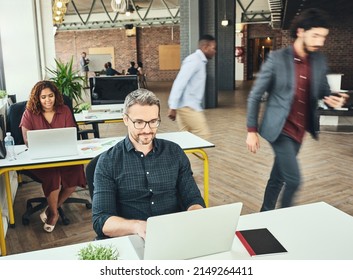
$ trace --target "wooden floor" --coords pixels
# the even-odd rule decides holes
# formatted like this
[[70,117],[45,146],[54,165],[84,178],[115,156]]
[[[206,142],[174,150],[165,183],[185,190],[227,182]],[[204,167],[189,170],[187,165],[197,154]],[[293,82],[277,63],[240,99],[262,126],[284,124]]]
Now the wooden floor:
[[[210,162],[210,206],[218,205],[241,201],[244,205],[242,214],[258,212],[261,205],[265,185],[269,175],[273,159],[272,151],[266,141],[262,140],[260,150],[255,156],[247,151],[245,143],[246,133],[246,100],[251,83],[247,82],[238,83],[235,91],[220,92],[218,108],[205,110],[212,134],[210,140],[217,147],[207,150]],[[321,132],[319,141],[315,141],[307,135],[299,156],[303,178],[303,184],[297,197],[296,204],[305,204],[320,201],[324,201],[353,216],[353,192],[352,183],[353,137],[350,133],[343,133]],[[91,210],[87,210],[84,205],[65,205],[66,214],[72,222],[66,227],[59,221],[53,233],[49,234],[42,230],[42,224],[39,219],[39,214],[33,216],[29,226],[22,226],[21,221],[21,216],[24,211],[26,198],[41,195],[41,186],[32,183],[19,187],[14,204],[15,210],[16,227],[8,230],[6,238],[8,254],[12,254],[94,240],[95,235],[91,223]],[[171,83],[149,83],[150,89],[155,92],[162,102],[162,121],[159,132],[166,132],[177,131],[177,125],[166,117],[167,111],[167,100]],[[125,126],[121,124],[100,124],[101,137],[125,135],[126,131]],[[195,178],[201,190],[203,187],[203,166],[200,160],[191,154],[190,156]],[[74,195],[89,197],[88,190],[83,190]]]

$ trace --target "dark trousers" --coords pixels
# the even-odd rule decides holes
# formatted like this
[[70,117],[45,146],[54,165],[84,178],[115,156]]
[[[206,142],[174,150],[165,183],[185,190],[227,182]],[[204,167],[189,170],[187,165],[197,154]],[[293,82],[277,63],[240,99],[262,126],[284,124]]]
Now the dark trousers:
[[283,134],[281,134],[275,142],[271,143],[275,156],[273,167],[265,191],[263,204],[260,211],[274,210],[275,208],[278,197],[283,187],[283,192],[281,200],[281,208],[292,206],[294,196],[301,183],[301,178],[299,166],[297,159],[297,156],[301,146],[302,145],[291,138]]

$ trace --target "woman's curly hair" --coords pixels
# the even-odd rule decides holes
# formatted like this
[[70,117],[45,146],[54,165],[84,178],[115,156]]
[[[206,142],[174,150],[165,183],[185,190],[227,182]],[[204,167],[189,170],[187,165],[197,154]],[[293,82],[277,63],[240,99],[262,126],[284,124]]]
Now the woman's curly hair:
[[43,110],[40,100],[40,95],[43,89],[49,88],[55,95],[55,99],[54,108],[56,108],[56,107],[64,104],[63,97],[56,85],[51,81],[46,80],[42,80],[42,81],[37,82],[32,89],[30,95],[29,99],[27,103],[26,108],[36,115],[39,115]]

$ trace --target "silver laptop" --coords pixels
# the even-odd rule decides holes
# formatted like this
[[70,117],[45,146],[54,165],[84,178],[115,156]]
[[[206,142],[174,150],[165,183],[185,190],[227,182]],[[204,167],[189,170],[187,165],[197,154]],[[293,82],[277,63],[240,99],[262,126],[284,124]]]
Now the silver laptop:
[[240,215],[242,207],[242,203],[235,203],[207,208],[199,210],[179,212],[179,213],[150,217],[147,221],[146,236],[145,243],[138,235],[130,236],[130,240],[136,251],[140,259],[151,260],[167,260],[188,259],[229,251],[231,250],[237,225]]
[[77,138],[77,129],[74,127],[69,127],[67,128],[48,129],[38,130],[31,130],[27,131],[28,146],[28,150],[30,159],[37,159],[59,157],[78,155]]

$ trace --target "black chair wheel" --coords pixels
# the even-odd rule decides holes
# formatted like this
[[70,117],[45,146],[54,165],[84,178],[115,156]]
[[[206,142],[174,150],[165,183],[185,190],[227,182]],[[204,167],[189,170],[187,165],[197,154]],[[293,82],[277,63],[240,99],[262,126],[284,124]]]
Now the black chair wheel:
[[28,226],[30,222],[28,218],[22,217],[22,223],[24,226]]
[[86,203],[86,208],[88,209],[92,209],[92,204],[90,203]]

